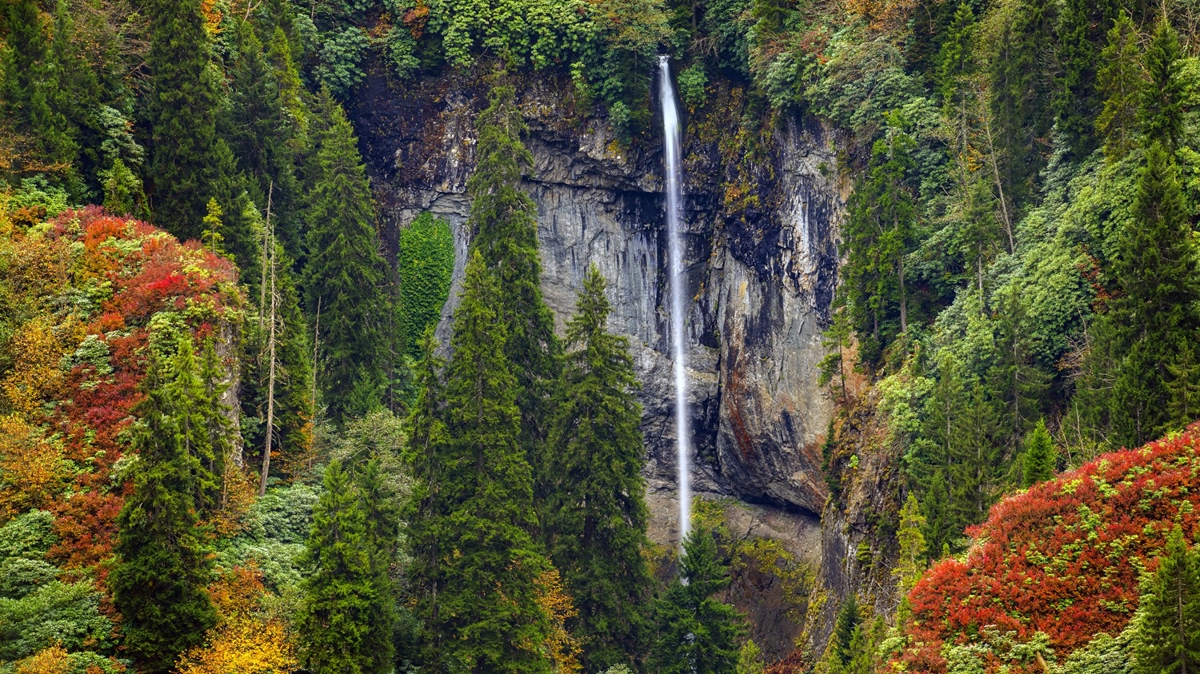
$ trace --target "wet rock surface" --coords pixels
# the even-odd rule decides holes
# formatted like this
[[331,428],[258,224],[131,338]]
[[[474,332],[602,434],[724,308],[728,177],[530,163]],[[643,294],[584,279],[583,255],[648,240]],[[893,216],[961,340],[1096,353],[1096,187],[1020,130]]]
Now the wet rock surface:
[[[833,405],[817,382],[817,364],[824,354],[819,335],[827,322],[836,276],[836,219],[843,206],[832,177],[836,157],[826,129],[794,119],[777,124],[762,144],[766,155],[752,166],[726,151],[727,137],[737,131],[737,112],[715,104],[691,116],[684,136],[687,285],[692,302],[687,321],[691,389],[689,395],[695,450],[693,486],[699,496],[731,496],[750,504],[742,528],[757,528],[789,541],[799,555],[819,561],[819,516],[826,501],[819,448]],[[524,186],[537,204],[545,299],[563,327],[588,266],[597,265],[609,283],[612,330],[628,336],[641,382],[653,538],[661,543],[678,539],[674,445],[661,141],[654,129],[628,146],[620,144],[604,120],[576,106],[569,84],[547,77],[518,83],[518,99],[530,128],[525,141],[534,158]],[[427,79],[407,90],[372,79],[350,107],[377,197],[386,255],[394,261],[397,232],[425,210],[446,218],[455,230],[457,256],[454,286],[438,332],[447,338],[468,242],[466,183],[474,166],[475,118],[485,101],[487,86],[465,74]],[[730,184],[744,185],[751,195],[731,207]]]

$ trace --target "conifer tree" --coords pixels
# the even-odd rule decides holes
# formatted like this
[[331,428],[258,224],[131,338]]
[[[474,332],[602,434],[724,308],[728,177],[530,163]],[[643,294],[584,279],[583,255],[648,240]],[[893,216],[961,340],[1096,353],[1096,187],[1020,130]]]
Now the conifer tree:
[[366,515],[367,545],[371,555],[372,584],[374,588],[370,611],[369,628],[365,636],[366,647],[373,659],[370,671],[386,673],[392,670],[395,655],[393,638],[396,619],[396,592],[391,576],[391,568],[396,558],[399,541],[400,516],[398,497],[387,485],[378,459],[372,458],[363,465],[357,480]]
[[503,306],[499,284],[477,251],[467,265],[460,304],[455,311],[451,358],[447,367],[444,410],[445,440],[432,448],[440,455],[430,461],[437,472],[426,526],[433,534],[437,561],[429,579],[437,587],[436,612],[420,615],[439,643],[436,665],[449,670],[531,674],[549,671],[550,665],[543,647],[550,628],[548,618],[538,603],[537,577],[549,566],[529,532],[536,528],[530,466],[520,445],[520,424],[517,403],[518,384],[505,355],[507,329],[498,309]]
[[1057,129],[1066,143],[1073,158],[1079,159],[1087,156],[1095,148],[1094,123],[1102,104],[1096,93],[1096,75],[1098,48],[1117,15],[1115,2],[1111,0],[1066,0],[1063,5],[1058,28],[1059,43],[1058,54],[1059,71],[1052,103],[1057,119]]
[[1177,34],[1164,15],[1160,21],[1145,56],[1145,68],[1149,76],[1143,88],[1140,115],[1143,133],[1150,142],[1160,142],[1170,153],[1178,149],[1183,130],[1183,117],[1186,94],[1184,81],[1180,73],[1183,55]]
[[927,550],[926,541],[922,532],[927,520],[922,514],[920,505],[915,495],[910,491],[900,511],[897,532],[899,556],[894,573],[898,580],[899,589],[902,596],[911,591],[927,567]]
[[1139,35],[1128,12],[1121,12],[1107,36],[1107,43],[1101,53],[1101,62],[1097,74],[1097,93],[1103,100],[1103,108],[1096,120],[1096,130],[1104,142],[1105,155],[1111,162],[1124,157],[1135,145],[1139,99],[1144,88],[1142,72],[1139,66],[1140,52],[1138,41]]
[[205,632],[216,622],[216,614],[205,590],[210,574],[210,563],[204,543],[208,535],[200,525],[199,506],[209,502],[213,486],[211,474],[204,465],[204,450],[213,446],[208,434],[216,425],[210,417],[215,406],[202,385],[190,337],[181,338],[170,360],[160,356],[153,359],[144,384],[146,396],[138,409],[139,422],[131,434],[131,447],[140,459],[131,496],[126,500],[118,518],[117,561],[109,577],[114,604],[123,617],[124,645],[145,672],[165,672],[171,670],[179,653],[202,642]]
[[1169,535],[1157,569],[1144,586],[1139,603],[1140,623],[1135,633],[1132,648],[1136,672],[1143,674],[1181,673],[1200,671],[1200,561],[1195,551],[1190,550],[1177,524]]
[[182,239],[192,239],[199,235],[208,200],[217,194],[222,179],[220,151],[217,147],[216,116],[220,102],[218,86],[211,63],[211,46],[199,0],[153,0],[147,7],[150,24],[150,47],[146,60],[151,78],[150,112],[153,125],[152,166],[153,191],[151,197],[156,223]]
[[567,326],[567,355],[559,383],[549,445],[554,448],[543,524],[552,560],[562,574],[579,612],[575,625],[568,625],[584,644],[584,665],[590,670],[600,670],[625,661],[643,651],[646,625],[641,610],[647,598],[651,581],[642,552],[646,544],[647,512],[644,500],[645,486],[641,475],[644,447],[640,429],[641,407],[636,398],[638,386],[626,338],[607,332],[607,321],[611,308],[605,293],[605,281],[594,266],[589,269],[577,301],[576,313]]
[[339,461],[331,461],[325,470],[323,494],[313,510],[313,523],[304,555],[312,573],[303,584],[304,595],[299,622],[303,643],[303,659],[308,670],[316,674],[386,674],[392,664],[380,669],[374,649],[379,645],[372,637],[372,620],[378,617],[375,610],[378,588],[373,567],[367,519],[361,496],[349,473]]
[[874,144],[869,172],[861,178],[848,206],[849,216],[843,234],[848,251],[844,268],[846,293],[852,321],[860,343],[862,360],[873,367],[878,364],[887,345],[908,327],[909,295],[903,260],[914,244],[914,200],[906,184],[908,172],[912,169],[912,138],[898,128],[899,120],[892,118],[886,136]]
[[855,652],[855,641],[860,633],[861,621],[857,597],[853,592],[846,599],[839,610],[831,638],[832,642],[832,655],[837,664],[843,667],[849,666]]
[[[1135,222],[1121,230],[1118,242],[1119,257],[1113,264],[1121,293],[1109,302],[1109,311],[1099,322],[1092,348],[1094,352],[1085,363],[1085,398],[1090,395],[1100,428],[1110,428],[1109,444],[1136,446],[1161,435],[1165,430],[1181,427],[1192,419],[1174,417],[1171,411],[1181,409],[1172,403],[1172,367],[1190,356],[1175,348],[1181,338],[1199,329],[1200,269],[1175,165],[1163,144],[1156,139],[1146,152],[1146,166],[1141,170],[1134,206]],[[1088,382],[1111,381],[1111,388]],[[1111,354],[1115,359],[1110,366],[1103,354]]]
[[74,130],[61,109],[61,96],[59,74],[54,66],[40,10],[35,0],[16,0],[7,5],[7,44],[2,55],[3,77],[1,93],[5,104],[5,111],[18,131],[28,135],[35,163],[27,169],[61,171],[57,164],[66,164],[68,170],[79,152]]
[[728,567],[720,558],[713,532],[702,526],[693,528],[683,543],[683,554],[680,561],[682,575],[674,579],[656,606],[656,636],[651,655],[652,670],[660,674],[734,674],[739,658],[738,642],[744,634],[744,617],[732,606],[722,602],[713,596],[730,585]]
[[540,482],[545,460],[540,455],[549,416],[549,400],[556,375],[561,348],[555,337],[553,315],[542,299],[540,280],[541,266],[534,201],[520,189],[521,170],[531,163],[531,155],[519,139],[526,125],[515,103],[513,86],[497,83],[489,93],[489,105],[478,118],[477,166],[467,186],[472,205],[468,223],[474,233],[472,249],[480,252],[486,266],[494,272],[502,289],[499,318],[507,328],[506,353],[518,383],[518,405],[521,417],[522,446],[535,470],[535,479]]
[[321,310],[321,350],[324,377],[321,383],[331,415],[337,420],[349,413],[363,413],[379,403],[382,388],[385,327],[390,320],[387,297],[381,290],[385,270],[374,226],[375,214],[369,186],[350,123],[335,103],[316,158],[316,173],[308,201],[307,257],[303,276],[309,314],[314,316],[319,303]]
[[1025,452],[1023,458],[1023,472],[1022,487],[1027,488],[1053,477],[1056,471],[1057,456],[1054,448],[1053,442],[1043,419],[1037,425],[1027,438]]

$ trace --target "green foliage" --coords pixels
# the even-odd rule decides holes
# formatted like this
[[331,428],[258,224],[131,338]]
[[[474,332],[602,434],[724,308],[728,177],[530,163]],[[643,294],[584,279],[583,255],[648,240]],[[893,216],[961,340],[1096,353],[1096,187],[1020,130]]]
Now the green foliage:
[[1145,55],[1145,68],[1149,78],[1144,83],[1139,117],[1143,133],[1150,142],[1158,142],[1171,151],[1178,149],[1183,131],[1183,114],[1186,95],[1184,90],[1185,84],[1180,75],[1183,54],[1176,32],[1164,16],[1160,21]]
[[680,96],[687,107],[694,110],[700,107],[706,101],[706,87],[708,83],[708,79],[701,63],[696,63],[678,73],[678,83]]
[[1057,59],[1061,69],[1056,79],[1052,105],[1057,117],[1057,128],[1073,157],[1078,159],[1089,155],[1095,144],[1092,129],[1102,103],[1097,96],[1095,82],[1099,50],[1104,36],[1117,17],[1116,3],[1107,1],[1097,2],[1090,0],[1067,0],[1062,6],[1057,33],[1059,37]]
[[650,657],[651,664],[659,674],[734,674],[740,657],[738,643],[744,634],[743,616],[732,606],[722,602],[714,596],[729,586],[728,566],[719,558],[717,545],[712,531],[702,526],[695,526],[684,541],[680,576],[674,579],[655,605],[657,634]]
[[739,651],[738,661],[735,670],[735,674],[763,674],[765,669],[760,648],[755,643],[752,639],[748,639]]
[[254,502],[242,522],[243,528],[239,535],[226,541],[218,553],[217,564],[225,568],[254,564],[263,574],[264,583],[268,589],[280,595],[286,595],[298,589],[304,573],[302,557],[312,524],[312,513],[320,495],[317,489],[303,483],[297,483],[291,486],[272,489]]
[[347,98],[364,78],[363,61],[369,45],[368,38],[362,28],[355,26],[347,26],[338,31],[330,32],[323,36],[320,52],[320,64],[316,71],[317,78],[331,93],[340,98]]
[[418,370],[418,379],[426,385],[414,408],[414,441],[421,443],[426,456],[409,455],[419,487],[413,489],[425,521],[411,535],[417,583],[423,590],[417,613],[427,629],[425,649],[429,666],[459,671],[531,673],[551,671],[542,647],[549,632],[549,619],[539,604],[536,579],[549,565],[530,534],[536,525],[530,467],[520,443],[520,418],[517,403],[518,383],[504,354],[508,332],[498,310],[502,305],[500,286],[477,250],[467,265],[460,304],[454,314],[454,334],[444,393],[436,386],[431,349]]
[[216,115],[220,104],[216,71],[212,67],[211,45],[204,23],[200,0],[156,0],[148,5],[150,24],[150,48],[145,61],[151,76],[150,110],[153,132],[151,176],[153,183],[151,202],[157,224],[183,240],[199,237],[208,200],[217,195],[218,184],[223,178],[220,163],[221,148],[216,133]]
[[173,357],[155,359],[146,378],[145,398],[137,410],[140,420],[130,433],[130,446],[140,457],[132,494],[126,500],[117,521],[119,529],[115,551],[118,559],[109,577],[115,607],[123,615],[124,647],[136,657],[146,671],[168,671],[182,651],[201,642],[206,631],[215,624],[216,614],[206,592],[211,562],[204,542],[207,536],[199,524],[199,511],[214,506],[220,483],[216,479],[224,453],[216,454],[225,438],[209,435],[220,432],[224,418],[214,387],[203,382],[190,337],[179,338]]
[[1190,671],[1200,665],[1200,559],[1196,553],[1189,549],[1178,524],[1168,537],[1155,574],[1143,585],[1139,606],[1140,622],[1131,644],[1136,666],[1135,670],[1141,674]]
[[405,347],[411,357],[418,358],[421,353],[419,342],[428,327],[437,323],[449,295],[455,255],[453,235],[447,222],[428,213],[422,213],[406,228],[400,231],[397,270],[400,286],[400,299],[398,306]]
[[899,525],[897,529],[897,537],[899,549],[899,555],[893,574],[897,577],[899,589],[902,596],[908,594],[926,569],[927,551],[926,541],[922,531],[926,524],[926,519],[921,512],[921,507],[915,495],[910,491],[899,513]]
[[368,181],[360,158],[352,128],[340,106],[330,101],[328,127],[321,135],[314,170],[313,187],[308,196],[307,258],[304,271],[308,315],[315,316],[320,306],[320,336],[321,378],[319,383],[332,417],[338,420],[349,414],[362,414],[379,404],[383,388],[384,342],[391,319],[386,295],[381,290],[385,263],[380,254],[374,224],[375,214]]
[[[535,480],[540,484],[547,461],[542,455],[550,412],[549,404],[552,388],[560,367],[561,346],[554,332],[554,317],[542,298],[540,273],[541,269],[535,203],[520,187],[521,171],[531,163],[531,155],[519,139],[526,127],[515,101],[513,87],[498,83],[489,94],[490,105],[478,117],[477,167],[466,187],[472,202],[468,226],[476,232],[470,249],[480,255],[482,264],[495,275],[495,283],[504,290],[495,297],[497,320],[504,325],[503,347],[510,374],[514,376],[521,428],[521,445],[533,469]],[[535,498],[543,498],[543,489],[535,484]]]
[[488,2],[480,0],[434,0],[429,3],[429,28],[440,34],[447,60],[456,66],[465,67],[474,63],[476,54],[486,51],[510,60],[517,65],[531,64],[536,68],[543,68],[562,60],[586,38],[588,27],[585,20],[586,4],[573,0],[538,0],[534,2],[511,0]]
[[71,651],[111,648],[112,621],[99,611],[101,595],[88,579],[69,584],[53,579],[19,598],[0,598],[0,660],[17,660],[34,654],[45,648],[58,644]]
[[555,448],[548,466],[547,494],[542,524],[553,564],[561,572],[579,613],[576,625],[567,624],[584,643],[584,665],[595,671],[624,662],[644,652],[648,627],[643,611],[652,583],[643,553],[647,545],[646,532],[648,516],[642,474],[644,445],[640,427],[641,407],[636,398],[638,386],[627,339],[607,332],[607,322],[611,307],[605,293],[605,281],[596,268],[591,267],[578,297],[575,315],[567,324],[568,353],[558,387],[548,446]]
[[1026,440],[1025,452],[1023,456],[1023,465],[1022,486],[1026,488],[1053,477],[1057,468],[1057,455],[1050,435],[1046,428],[1045,421],[1041,420]]
[[0,530],[0,558],[5,559],[21,558],[26,559],[42,559],[52,545],[58,541],[53,531],[54,516],[49,512],[42,510],[31,510],[8,521]]
[[1120,159],[1134,147],[1137,128],[1136,118],[1139,107],[1139,99],[1144,88],[1142,71],[1139,67],[1139,56],[1138,33],[1128,12],[1122,12],[1108,33],[1106,45],[1101,53],[1101,64],[1097,73],[1097,93],[1104,99],[1103,108],[1096,120],[1096,130],[1104,141],[1105,155],[1111,160]]
[[844,667],[849,665],[856,651],[854,640],[860,632],[859,628],[862,622],[859,610],[857,596],[853,593],[848,596],[839,609],[830,643],[833,661]]
[[873,367],[879,363],[888,344],[907,330],[909,291],[905,276],[904,259],[914,244],[914,199],[907,185],[908,174],[913,166],[911,156],[914,141],[897,126],[889,126],[887,137],[874,144],[869,172],[861,178],[847,206],[849,215],[842,235],[848,251],[843,271],[845,295],[852,323],[858,335],[862,362]]
[[308,669],[317,674],[350,673],[382,673],[390,671],[390,663],[381,668],[377,660],[375,631],[371,621],[376,617],[377,587],[372,560],[372,548],[364,503],[351,475],[337,460],[326,466],[321,498],[314,508],[312,529],[308,539],[305,560],[311,569],[311,575],[305,580],[303,604],[298,621],[303,640],[303,659]]
[[111,169],[101,174],[104,198],[103,203],[104,208],[111,214],[138,217],[146,217],[147,213],[146,202],[141,180],[127,167],[119,156],[113,162]]

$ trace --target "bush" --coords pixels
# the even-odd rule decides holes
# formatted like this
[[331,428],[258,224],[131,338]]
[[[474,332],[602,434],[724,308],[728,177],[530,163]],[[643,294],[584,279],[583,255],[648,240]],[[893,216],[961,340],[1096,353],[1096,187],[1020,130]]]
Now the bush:
[[678,76],[678,84],[681,98],[688,108],[694,110],[702,105],[706,98],[706,88],[708,80],[702,64],[697,63],[680,72]]
[[455,259],[454,240],[449,223],[428,213],[423,213],[399,234],[398,270],[401,296],[400,317],[407,352],[415,359],[420,356],[419,341],[428,326],[436,324],[440,318],[442,309],[449,295]]

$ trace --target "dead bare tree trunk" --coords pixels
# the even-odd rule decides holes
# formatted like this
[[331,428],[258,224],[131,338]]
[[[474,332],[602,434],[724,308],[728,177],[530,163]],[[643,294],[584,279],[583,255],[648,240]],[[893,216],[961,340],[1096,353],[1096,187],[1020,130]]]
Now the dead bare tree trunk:
[[[269,473],[273,437],[274,407],[274,397],[276,374],[276,336],[277,314],[276,271],[276,249],[272,235],[271,238],[270,273],[270,310],[268,344],[269,372],[268,381],[266,431],[259,495],[265,495]],[[267,225],[270,232],[269,205]]]

